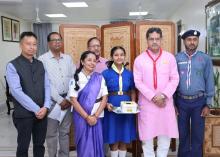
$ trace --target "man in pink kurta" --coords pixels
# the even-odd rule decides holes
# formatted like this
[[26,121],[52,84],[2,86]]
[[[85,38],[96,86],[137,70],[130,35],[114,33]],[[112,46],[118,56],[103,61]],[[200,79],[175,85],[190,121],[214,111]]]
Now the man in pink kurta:
[[144,154],[144,157],[155,157],[154,149],[153,144],[153,140],[156,136],[158,138],[157,157],[167,157],[168,152],[171,138],[178,138],[178,130],[176,116],[174,107],[173,102],[173,95],[177,87],[179,81],[179,77],[175,58],[172,54],[161,49],[162,32],[160,28],[151,28],[147,31],[146,35],[148,47],[146,51],[142,53],[135,59],[134,66],[134,79],[136,87],[139,91],[139,102],[140,112],[138,115],[138,127],[140,139],[142,142],[142,146]]

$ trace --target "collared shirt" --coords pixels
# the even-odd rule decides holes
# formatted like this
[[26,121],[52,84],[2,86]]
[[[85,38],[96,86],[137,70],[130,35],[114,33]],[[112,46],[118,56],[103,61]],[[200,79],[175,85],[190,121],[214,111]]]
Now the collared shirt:
[[[77,91],[73,88],[75,88],[75,81],[73,78],[70,82],[70,85],[68,95],[71,97],[75,97],[77,98],[79,93],[85,86],[88,82],[91,77],[91,75],[86,76],[82,71],[78,74],[79,79],[78,83],[79,87],[80,87],[78,91]],[[97,97],[97,99],[101,98],[103,96],[107,95],[108,93],[107,87],[105,81],[103,77],[102,78],[101,87]],[[95,103],[92,111],[91,114],[92,116],[95,113],[98,108],[100,104],[100,102],[96,103]],[[104,116],[104,112],[101,112],[103,113],[99,116],[102,117]]]
[[74,75],[76,67],[75,66],[73,63],[72,59],[69,55],[61,53],[60,54],[60,58],[58,59],[55,58],[51,51],[49,51],[38,58],[43,62],[45,68],[48,73],[49,78],[50,82],[51,90],[51,96],[52,100],[59,104],[63,101],[64,98],[60,95],[65,94],[68,92],[69,83],[70,79],[72,79]]
[[203,91],[206,97],[206,103],[210,106],[212,102],[212,98],[214,95],[214,78],[213,67],[211,59],[208,55],[200,51],[196,51],[193,55],[189,56],[186,52],[181,52],[176,55],[176,57],[180,79],[179,85],[176,91],[184,95],[195,95]]
[[147,50],[152,57],[154,59],[158,58],[159,54],[160,54],[160,50],[159,49],[158,53],[155,53],[153,52],[149,49],[147,49]]
[[105,69],[106,71],[107,67],[106,63],[108,60],[102,57],[99,57],[98,61],[97,59],[96,67],[94,71],[100,73],[102,73]]
[[[26,95],[22,89],[21,85],[20,78],[13,64],[11,63],[10,62],[7,66],[6,75],[7,80],[9,85],[10,91],[12,95],[23,107],[29,111],[36,113],[40,110],[39,104],[38,106],[27,94]],[[48,108],[49,110],[50,106],[50,88],[48,76],[46,71],[45,73],[45,96],[44,107]]]

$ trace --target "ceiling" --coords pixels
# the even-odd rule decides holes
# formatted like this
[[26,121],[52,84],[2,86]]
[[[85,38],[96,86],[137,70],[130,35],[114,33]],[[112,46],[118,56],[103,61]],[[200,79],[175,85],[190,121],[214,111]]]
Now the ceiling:
[[[89,8],[67,8],[61,4],[63,2],[76,1],[84,1],[82,0],[0,0],[0,12],[8,14],[28,21],[35,22],[36,18],[36,8],[39,8],[39,17],[42,22],[76,22],[99,21],[120,21],[140,19],[166,19],[170,17],[174,13],[175,13],[179,6],[183,5],[187,1],[183,0],[83,0],[88,4]],[[142,17],[129,17],[129,11],[140,11],[138,10],[144,11],[148,11],[150,14]],[[54,18],[52,19],[45,16],[44,14],[48,14],[49,13],[62,13],[68,16],[65,18]]]

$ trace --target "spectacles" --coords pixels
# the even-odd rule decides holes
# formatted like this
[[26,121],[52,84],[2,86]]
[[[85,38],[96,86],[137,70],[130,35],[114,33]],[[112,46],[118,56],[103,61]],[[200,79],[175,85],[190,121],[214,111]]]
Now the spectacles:
[[160,38],[148,38],[149,41],[154,42],[154,41],[158,42],[162,39]]
[[88,47],[96,48],[94,47],[100,48],[102,46],[98,45],[92,45]]
[[49,41],[54,42],[62,42],[62,39],[52,39]]

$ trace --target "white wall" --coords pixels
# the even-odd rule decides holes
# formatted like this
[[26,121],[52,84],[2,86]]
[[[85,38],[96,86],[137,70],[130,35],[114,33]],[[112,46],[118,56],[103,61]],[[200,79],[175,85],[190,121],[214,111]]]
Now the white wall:
[[[5,69],[7,62],[8,62],[20,54],[20,51],[18,42],[10,42],[2,41],[2,31],[0,31],[0,107],[4,104],[6,99],[5,96],[5,82],[4,77],[5,73]],[[20,21],[20,32],[26,31],[30,31],[31,29],[31,23],[25,22],[24,20],[5,14],[0,12],[0,16],[5,16]],[[0,30],[2,30],[1,25],[0,23]]]
[[[180,20],[182,21],[183,26],[185,30],[190,29],[196,29],[200,31],[201,33],[200,39],[200,43],[198,49],[203,51],[207,50],[205,48],[206,26],[205,5],[211,0],[185,0],[185,1],[184,5],[180,6],[173,15],[173,16],[170,17],[170,20],[174,21],[175,23]],[[184,49],[184,47],[182,44],[182,49]]]
[[[5,104],[6,99],[5,94],[5,82],[4,78],[6,65],[9,61],[18,56],[20,53],[19,43],[17,42],[10,42],[2,41],[2,32],[0,31],[0,70],[0,111],[3,104],[4,106]],[[20,21],[20,32],[27,31],[31,31],[32,29],[32,23],[27,22],[19,18],[14,17],[7,14],[3,13],[0,12],[0,16],[5,16]],[[95,22],[90,21],[92,22],[80,23],[81,24],[92,24],[100,26],[104,24],[108,24],[110,22],[106,21]],[[57,23],[53,23],[52,26],[52,31],[56,31],[59,32],[59,25],[61,25]],[[0,23],[0,30],[2,30],[1,25]],[[77,24],[79,24],[78,22]]]

